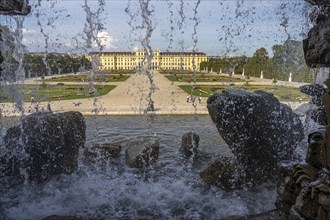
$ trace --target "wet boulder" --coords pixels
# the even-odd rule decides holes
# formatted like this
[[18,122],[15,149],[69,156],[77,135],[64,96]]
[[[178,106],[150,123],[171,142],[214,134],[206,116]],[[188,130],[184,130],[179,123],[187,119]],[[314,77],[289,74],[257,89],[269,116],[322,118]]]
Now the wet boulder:
[[140,168],[147,167],[153,164],[157,161],[159,154],[159,141],[151,140],[137,140],[128,143],[127,146],[125,153],[125,159],[128,166],[132,168]]
[[195,157],[197,154],[197,150],[199,146],[199,142],[200,138],[199,137],[196,133],[192,132],[188,132],[182,136],[181,146],[180,150],[182,153],[184,157]]
[[325,94],[326,94],[326,90],[322,85],[316,84],[312,84],[310,85],[306,85],[302,86],[299,88],[300,92],[301,92],[310,96],[312,102],[315,106],[312,108],[306,113],[307,115],[306,119],[311,119],[315,122],[321,125],[325,125],[326,123],[326,116],[325,109],[322,103],[321,97]]
[[322,145],[325,139],[325,130],[319,130],[317,131],[312,133],[308,135],[308,141],[309,145],[306,157],[306,163],[310,164],[312,166],[318,169],[322,169],[323,166],[326,162],[322,160],[324,160],[324,156],[322,155],[325,155],[324,149],[321,148],[325,147]]
[[327,0],[304,0],[307,2],[313,5],[317,5],[322,6],[330,7],[330,2]]
[[[303,47],[305,59],[307,65],[312,67],[319,66],[330,67],[330,7],[328,2],[326,6],[329,8],[324,8],[324,10],[321,10],[313,16],[313,21],[317,24],[309,31],[308,36],[303,42]],[[320,5],[325,6],[325,3],[322,2],[310,1]]]
[[295,147],[303,137],[303,126],[298,116],[286,105],[281,103],[270,93],[262,91],[257,91],[253,93],[249,93],[242,90],[225,90],[220,94],[216,93],[209,97],[207,104],[208,111],[221,136],[228,145],[239,162],[244,168],[246,176],[246,182],[255,184],[268,181],[277,177],[278,164],[283,160],[288,160],[292,158],[293,151]]
[[0,14],[9,15],[25,15],[29,14],[31,10],[31,6],[29,4],[28,6],[29,2],[28,0],[0,0]]
[[318,84],[313,84],[309,85],[300,86],[299,91],[312,97],[312,103],[318,106],[323,106],[321,99],[321,98],[325,93],[326,95],[326,90],[322,85]]
[[20,172],[20,168],[24,166],[26,159],[24,159],[24,151],[22,151],[23,147],[22,143],[21,142],[21,126],[14,126],[9,128],[6,132],[6,134],[3,139],[4,144],[0,147],[0,176],[4,177],[9,176],[15,179],[16,180],[22,180],[23,176]]
[[238,162],[233,158],[223,156],[219,156],[214,158],[204,167],[200,173],[200,176],[206,183],[217,186],[226,190],[231,190],[239,187],[243,185],[244,181],[244,170]]
[[21,124],[8,130],[6,135],[4,138],[6,154],[15,156],[20,167],[26,169],[30,181],[42,182],[48,179],[54,175],[63,174],[71,174],[77,167],[78,163],[77,161],[79,148],[84,146],[85,142],[85,136],[86,128],[85,121],[81,113],[77,112],[51,113],[53,112],[37,112],[22,119]]
[[91,160],[96,160],[101,157],[104,158],[108,159],[113,158],[118,158],[120,154],[121,150],[121,146],[120,144],[106,143],[96,143],[91,147],[89,147],[84,150],[84,156],[90,159]]
[[11,180],[16,182],[20,182],[24,181],[24,177],[22,176],[20,172],[20,168],[23,163],[23,161],[18,158],[20,157],[13,152],[17,152],[16,150],[12,152],[8,150],[5,146],[0,146],[0,178],[11,177]]

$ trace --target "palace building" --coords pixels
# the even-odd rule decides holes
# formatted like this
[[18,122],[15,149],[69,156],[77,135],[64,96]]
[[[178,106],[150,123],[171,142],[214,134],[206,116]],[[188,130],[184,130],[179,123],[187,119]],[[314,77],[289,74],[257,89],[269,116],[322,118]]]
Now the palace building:
[[[201,62],[208,61],[208,57],[205,53],[197,52],[161,52],[156,49],[153,53],[153,57],[151,61],[151,69],[162,70],[176,69],[191,70],[195,69],[199,71]],[[95,62],[100,70],[115,69],[140,69],[144,66],[146,62],[145,55],[145,51],[140,50],[135,52],[94,52],[90,53],[85,57],[89,60]]]

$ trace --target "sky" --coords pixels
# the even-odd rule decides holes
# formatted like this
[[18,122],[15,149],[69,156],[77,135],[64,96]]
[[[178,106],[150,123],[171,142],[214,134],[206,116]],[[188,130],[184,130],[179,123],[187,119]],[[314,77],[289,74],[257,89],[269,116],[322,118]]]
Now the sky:
[[[169,51],[183,51],[188,52],[195,51],[204,52],[209,55],[220,56],[245,55],[250,56],[260,47],[265,47],[271,55],[271,47],[275,44],[281,44],[287,39],[302,40],[311,25],[306,14],[310,9],[303,0],[155,0],[37,0],[29,0],[33,10],[29,16],[19,18],[23,24],[22,33],[22,42],[28,52],[56,52],[87,53],[93,51],[131,51],[144,48],[144,41],[152,50]],[[8,16],[1,16],[0,23],[9,25],[12,29],[16,29],[15,19]]]

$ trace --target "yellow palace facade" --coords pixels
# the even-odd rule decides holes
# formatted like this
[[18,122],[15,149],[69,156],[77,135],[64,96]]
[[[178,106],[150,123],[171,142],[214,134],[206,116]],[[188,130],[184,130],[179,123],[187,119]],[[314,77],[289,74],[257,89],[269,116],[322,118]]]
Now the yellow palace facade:
[[[151,69],[162,70],[172,70],[176,69],[191,70],[195,69],[199,71],[201,62],[208,61],[208,57],[205,53],[197,52],[161,52],[156,49],[153,53],[153,57],[151,63]],[[87,54],[89,55],[85,57],[97,64],[98,69],[102,70],[117,69],[141,69],[146,63],[144,51],[137,51],[133,52],[94,52]]]

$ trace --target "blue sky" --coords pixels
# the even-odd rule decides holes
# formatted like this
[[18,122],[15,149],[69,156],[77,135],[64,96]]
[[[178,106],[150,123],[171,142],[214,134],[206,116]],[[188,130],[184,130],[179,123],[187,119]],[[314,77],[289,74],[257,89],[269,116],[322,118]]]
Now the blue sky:
[[[150,39],[150,44],[153,49],[176,51],[197,51],[205,52],[210,55],[252,55],[255,50],[261,47],[266,47],[270,53],[272,45],[281,43],[288,38],[301,40],[306,33],[309,25],[306,15],[306,6],[303,0],[218,0],[201,0],[197,8],[197,14],[194,13],[198,0],[174,0],[170,1],[162,0],[151,0],[148,9],[154,11],[147,17],[153,28]],[[23,43],[30,52],[40,51],[59,52],[86,52],[99,50],[95,41],[92,41],[89,48],[85,27],[86,21],[86,13],[83,7],[86,1],[80,0],[71,0],[43,1],[29,0],[33,6],[31,15],[24,18]],[[147,28],[139,28],[142,24],[141,10],[140,6],[141,2],[149,2],[146,0],[105,0],[104,10],[97,16],[102,27],[93,33],[101,42],[104,51],[129,51],[143,48],[140,42],[146,35]],[[97,0],[88,0],[87,4],[94,13],[99,8]],[[1,23],[14,24],[12,18],[1,19]],[[181,7],[184,12],[180,14]],[[130,15],[135,18],[130,20]],[[131,20],[131,26],[127,25]],[[44,46],[47,40],[48,46]],[[127,8],[129,13],[125,12]]]

